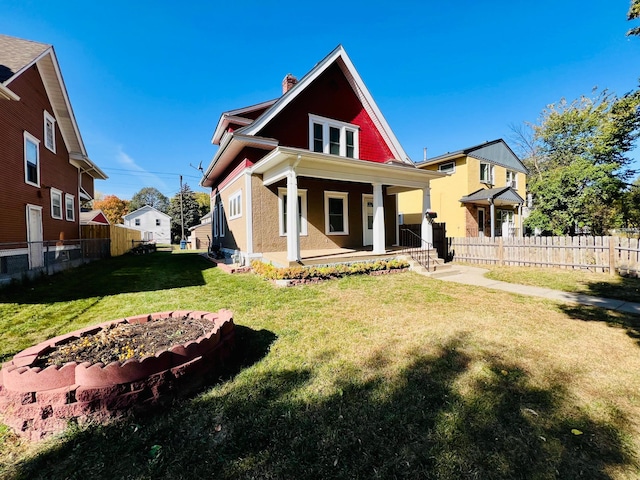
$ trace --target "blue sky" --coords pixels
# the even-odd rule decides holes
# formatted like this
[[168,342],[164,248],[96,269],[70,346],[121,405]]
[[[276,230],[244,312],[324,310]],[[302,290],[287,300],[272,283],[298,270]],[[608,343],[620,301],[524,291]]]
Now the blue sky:
[[154,186],[169,197],[179,190],[179,174],[196,191],[200,173],[189,165],[208,164],[217,148],[209,142],[221,112],[276,98],[281,94],[281,82],[287,72],[301,77],[339,44],[343,45],[405,150],[414,161],[422,160],[424,146],[432,156],[512,135],[509,125],[537,121],[544,106],[564,98],[571,100],[600,87],[621,95],[637,87],[640,74],[640,38],[624,36],[634,24],[625,20],[630,0],[539,0],[533,3],[516,0],[400,1],[327,1],[322,2],[264,1],[225,2],[217,1],[88,1],[0,0],[0,33],[54,45],[71,100],[89,155],[111,178],[95,183],[98,191],[128,199],[144,186]]

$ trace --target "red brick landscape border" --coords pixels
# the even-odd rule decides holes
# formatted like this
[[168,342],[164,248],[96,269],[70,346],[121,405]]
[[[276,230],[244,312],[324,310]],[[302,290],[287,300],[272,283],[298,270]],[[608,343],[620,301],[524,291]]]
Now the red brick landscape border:
[[[213,313],[202,311],[178,310],[133,316],[92,326],[50,339],[20,352],[0,369],[0,413],[4,423],[26,438],[37,440],[49,434],[62,431],[70,420],[85,421],[114,418],[134,408],[154,405],[192,392],[203,384],[207,378],[216,373],[230,356],[235,340],[235,330],[232,311],[224,310]],[[33,366],[38,358],[57,346],[87,335],[91,335],[121,323],[144,323],[148,321],[170,317],[210,320],[212,328],[204,335],[195,340],[143,358],[112,362],[107,365],[70,362],[60,367],[50,366],[44,369]]]

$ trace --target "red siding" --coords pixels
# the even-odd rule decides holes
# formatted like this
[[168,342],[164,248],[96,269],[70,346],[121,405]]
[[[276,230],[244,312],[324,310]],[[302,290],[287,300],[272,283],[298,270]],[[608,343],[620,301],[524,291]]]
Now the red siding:
[[253,148],[244,148],[219,177],[217,182],[212,187],[213,190],[222,188],[239,173],[242,169],[250,167],[268,153],[266,150],[264,150]]
[[[0,100],[0,160],[3,166],[3,173],[0,177],[0,203],[2,210],[0,217],[0,243],[26,241],[26,204],[43,206],[43,235],[45,240],[51,240],[79,238],[79,226],[78,169],[69,163],[69,156],[57,123],[55,128],[56,140],[56,154],[44,147],[44,111],[54,114],[36,65],[34,65],[10,84],[11,90],[21,97],[20,101]],[[25,184],[24,159],[24,130],[40,140],[40,188]],[[63,193],[62,205],[64,218],[64,194],[69,193],[75,196],[75,221],[59,220],[51,218],[50,187],[58,189]]]
[[357,125],[360,127],[359,140],[359,153],[360,159],[378,162],[383,162],[395,158],[352,89],[338,65],[333,64],[300,94],[266,126],[257,135],[279,139],[280,145],[309,149],[309,113]]

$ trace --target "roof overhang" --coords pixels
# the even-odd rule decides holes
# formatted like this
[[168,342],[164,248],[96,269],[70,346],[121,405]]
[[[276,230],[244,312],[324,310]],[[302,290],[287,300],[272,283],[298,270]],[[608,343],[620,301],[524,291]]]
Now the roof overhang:
[[443,173],[426,170],[421,170],[411,166],[379,163],[313,152],[303,149],[284,147],[277,147],[252,167],[251,173],[262,174],[263,185],[270,185],[285,178],[293,167],[297,176],[371,184],[376,183],[410,189],[426,188],[429,184],[430,180],[447,176]]
[[460,199],[460,203],[467,203],[479,205],[511,206],[511,207],[524,204],[524,199],[514,190],[510,187],[503,187],[505,188],[482,189],[472,193]]
[[70,163],[80,169],[84,173],[86,173],[95,179],[100,179],[104,180],[108,178],[108,176],[90,160],[87,156],[80,153],[74,152],[69,153],[69,159]]
[[0,84],[0,99],[19,101],[20,97],[13,92],[8,88],[1,83]]

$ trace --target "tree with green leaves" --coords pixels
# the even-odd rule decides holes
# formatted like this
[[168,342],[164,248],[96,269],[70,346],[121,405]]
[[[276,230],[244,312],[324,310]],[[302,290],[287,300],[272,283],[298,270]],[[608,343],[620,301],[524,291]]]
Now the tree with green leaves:
[[195,192],[195,196],[199,206],[199,220],[210,211],[210,195],[205,192]]
[[[534,205],[532,213],[525,221],[527,227],[544,231],[557,235],[575,234],[578,229],[585,229],[594,234],[603,234],[609,229],[620,225],[624,222],[623,213],[620,208],[620,200],[629,181],[635,173],[630,167],[632,161],[628,154],[633,149],[640,132],[640,90],[633,91],[621,97],[617,97],[606,90],[592,97],[583,97],[570,103],[565,100],[550,105],[542,112],[539,123],[531,126],[530,147],[519,151],[531,173],[528,183],[529,192],[533,194]],[[522,147],[526,142],[517,143]]]
[[184,236],[187,237],[189,228],[198,224],[200,219],[199,210],[199,206],[194,193],[186,182],[182,187],[181,194],[179,192],[170,199],[169,206],[167,214],[171,216],[171,233],[173,241],[177,243],[182,239],[182,220],[184,220]]
[[147,205],[152,207],[166,214],[169,206],[169,199],[157,189],[153,187],[145,187],[133,195],[129,205],[130,211],[134,211]]
[[[634,20],[640,19],[640,0],[632,0],[630,8],[627,17],[629,21]],[[635,27],[630,29],[627,33],[628,36],[637,35],[635,36],[640,36],[640,27]]]

